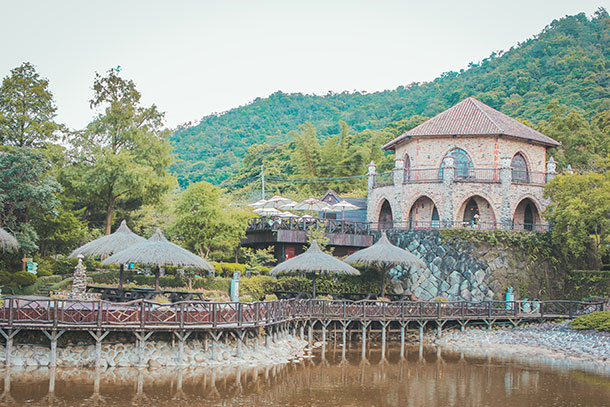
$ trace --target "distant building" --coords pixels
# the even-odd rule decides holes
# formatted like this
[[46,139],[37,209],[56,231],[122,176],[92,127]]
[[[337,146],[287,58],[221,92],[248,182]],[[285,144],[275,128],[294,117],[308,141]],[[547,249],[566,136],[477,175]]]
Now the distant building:
[[326,193],[320,200],[329,204],[333,205],[344,200],[359,208],[338,212],[329,212],[325,214],[322,212],[318,213],[320,218],[324,217],[328,219],[342,220],[354,222],[367,222],[367,198],[341,198],[333,189],[329,189]]
[[390,173],[378,174],[374,163],[369,164],[369,182],[367,219],[379,228],[435,228],[448,227],[501,228],[523,230],[546,230],[547,224],[540,215],[549,202],[543,197],[543,187],[548,180],[555,176],[556,165],[552,158],[547,161],[547,149],[559,146],[558,142],[477,100],[470,97],[405,133],[382,147],[395,152],[395,169]]

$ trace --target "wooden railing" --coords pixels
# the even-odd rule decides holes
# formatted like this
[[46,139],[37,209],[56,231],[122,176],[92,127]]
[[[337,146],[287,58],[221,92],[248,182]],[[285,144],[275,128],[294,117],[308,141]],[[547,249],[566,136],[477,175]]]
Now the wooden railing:
[[256,327],[302,319],[351,320],[388,320],[405,321],[409,320],[511,318],[546,318],[572,317],[603,310],[603,303],[569,301],[511,302],[497,301],[478,302],[372,301],[299,300],[295,299],[251,303],[235,302],[197,302],[189,301],[170,304],[164,304],[143,300],[126,303],[114,303],[103,301],[68,300],[62,299],[36,299],[20,297],[5,297],[0,308],[0,328],[61,329],[126,329],[149,330],[180,329],[203,329]]

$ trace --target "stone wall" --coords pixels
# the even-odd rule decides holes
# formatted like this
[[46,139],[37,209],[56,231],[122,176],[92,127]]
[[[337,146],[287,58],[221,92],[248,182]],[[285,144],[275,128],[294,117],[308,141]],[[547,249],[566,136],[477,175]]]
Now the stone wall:
[[[134,367],[145,366],[152,367],[175,366],[208,366],[231,365],[264,365],[282,363],[303,356],[307,342],[287,334],[279,334],[273,339],[269,337],[267,347],[262,336],[251,338],[244,343],[239,353],[234,341],[220,341],[213,346],[211,340],[196,339],[185,342],[181,364],[178,346],[170,341],[145,341],[143,364],[139,362],[138,343],[102,343],[100,367]],[[56,363],[58,367],[95,367],[95,345],[81,343],[76,345],[58,346]],[[50,366],[51,351],[48,345],[18,344],[13,346],[10,360],[12,366]],[[3,345],[0,349],[0,365],[4,365],[6,351]]]
[[441,236],[442,232],[435,230],[389,231],[388,236],[392,243],[408,250],[426,262],[427,268],[412,271],[400,268],[393,269],[390,273],[396,292],[409,291],[419,298],[425,300],[443,297],[453,300],[479,301],[495,299],[503,300],[507,287],[513,287],[520,298],[547,297],[560,294],[548,292],[548,283],[550,268],[545,259],[539,259],[536,264],[532,264],[529,254],[518,248],[463,240],[459,238],[445,239]]

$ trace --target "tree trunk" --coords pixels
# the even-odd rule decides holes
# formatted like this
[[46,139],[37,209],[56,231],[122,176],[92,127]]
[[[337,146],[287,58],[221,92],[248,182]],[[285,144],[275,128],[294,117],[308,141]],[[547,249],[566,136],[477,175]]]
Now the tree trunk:
[[119,290],[121,290],[123,289],[124,273],[124,264],[120,264],[120,269],[119,286]]
[[381,290],[381,297],[384,297],[385,295],[385,286],[386,272],[387,271],[383,270],[380,272],[382,273]]
[[107,235],[111,234],[111,229],[113,217],[114,205],[114,201],[115,197],[113,196],[112,189],[110,189],[108,196],[108,202],[106,218],[105,231],[105,235]]
[[316,281],[317,275],[314,271],[313,278],[312,296],[312,299],[315,299],[316,297]]
[[160,266],[157,266],[155,270],[155,291],[160,291],[160,285],[159,281],[160,275]]

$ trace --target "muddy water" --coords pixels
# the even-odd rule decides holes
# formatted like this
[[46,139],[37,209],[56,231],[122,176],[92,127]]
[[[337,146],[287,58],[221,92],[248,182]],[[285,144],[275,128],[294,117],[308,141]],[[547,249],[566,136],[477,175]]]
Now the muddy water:
[[397,349],[391,349],[386,360],[380,360],[380,353],[372,349],[363,362],[359,351],[348,351],[343,359],[341,352],[326,351],[324,359],[319,352],[311,359],[303,362],[266,368],[224,367],[209,369],[90,369],[20,369],[0,370],[0,405],[35,406],[173,406],[381,406],[539,406],[610,406],[610,378],[574,370],[507,361],[466,357],[456,353],[440,353],[436,348],[425,349],[421,354],[417,348],[409,348],[405,360],[400,360]]

